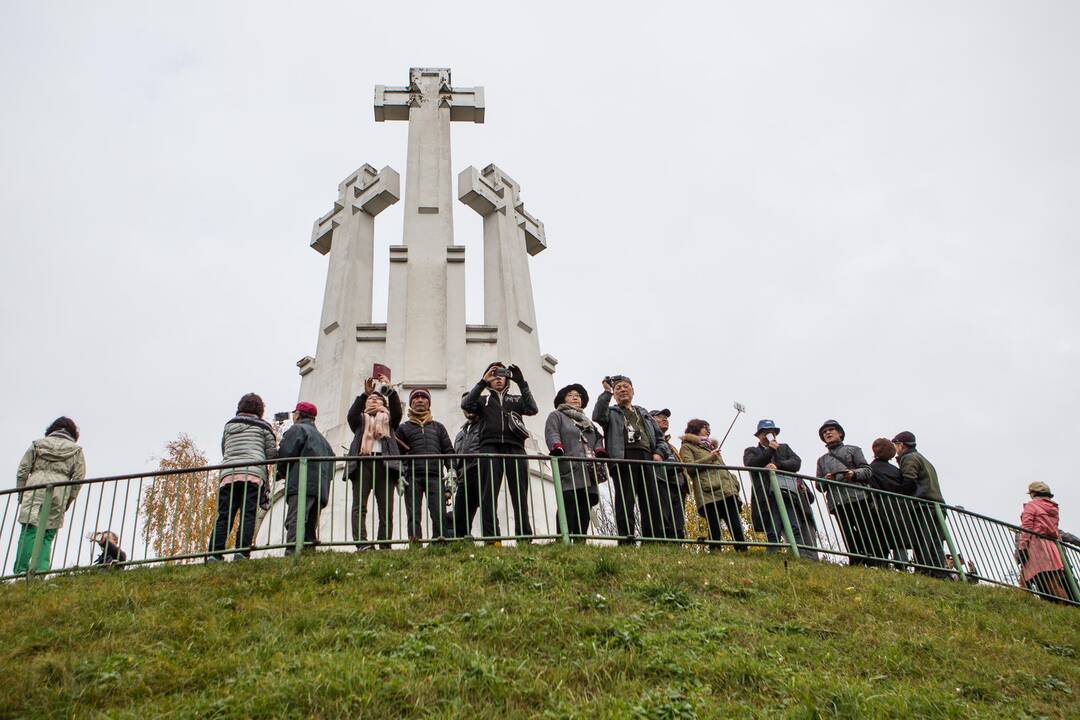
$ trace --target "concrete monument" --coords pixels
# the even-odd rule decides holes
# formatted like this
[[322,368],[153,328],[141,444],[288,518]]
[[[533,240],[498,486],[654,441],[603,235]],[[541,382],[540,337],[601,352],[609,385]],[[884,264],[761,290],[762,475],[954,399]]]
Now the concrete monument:
[[[375,86],[374,120],[409,122],[402,244],[389,246],[389,294],[386,324],[372,322],[372,290],[375,216],[399,200],[399,175],[388,166],[379,171],[366,164],[341,183],[332,210],[315,221],[310,246],[330,259],[315,357],[306,356],[297,363],[301,376],[300,399],[315,403],[319,408],[318,427],[343,455],[351,438],[346,413],[376,361],[391,366],[393,383],[400,386],[403,403],[412,387],[427,387],[432,393],[432,413],[452,431],[461,423],[460,396],[479,379],[488,363],[496,359],[520,365],[542,410],[538,416],[527,420],[534,437],[527,447],[531,453],[541,450],[543,423],[553,398],[556,358],[540,353],[528,258],[547,248],[543,223],[525,212],[518,183],[493,164],[480,171],[468,166],[458,177],[458,199],[484,217],[484,325],[465,325],[465,247],[454,243],[450,130],[451,122],[485,122],[483,88],[453,88],[449,68],[412,68],[407,87]],[[344,487],[335,482],[335,501],[323,516],[321,538],[344,541],[346,509]],[[539,507],[541,493],[536,493],[533,503]]]

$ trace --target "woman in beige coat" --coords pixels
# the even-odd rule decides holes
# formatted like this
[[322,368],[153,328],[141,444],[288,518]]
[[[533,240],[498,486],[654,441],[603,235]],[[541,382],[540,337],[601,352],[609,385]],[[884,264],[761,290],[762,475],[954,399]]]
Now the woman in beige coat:
[[[688,422],[679,453],[683,462],[690,466],[686,468],[695,496],[698,514],[708,521],[712,541],[722,541],[722,523],[726,524],[733,541],[743,544],[746,540],[740,512],[742,506],[739,483],[729,471],[722,467],[699,467],[704,466],[724,466],[724,461],[716,444],[710,437],[710,426],[705,420],[695,419]],[[736,545],[736,550],[747,551],[746,545]]]
[[[69,417],[59,417],[47,428],[45,437],[34,441],[21,460],[16,477],[16,488],[84,480],[85,476],[85,463],[82,448],[76,444],[79,434],[78,426]],[[34,572],[44,572],[50,569],[52,544],[66,512],[74,502],[81,488],[80,484],[56,485],[52,490],[49,511],[46,517],[40,516],[47,488],[41,487],[20,494],[18,520],[21,526],[14,569],[15,574],[28,572],[38,532],[45,533]]]

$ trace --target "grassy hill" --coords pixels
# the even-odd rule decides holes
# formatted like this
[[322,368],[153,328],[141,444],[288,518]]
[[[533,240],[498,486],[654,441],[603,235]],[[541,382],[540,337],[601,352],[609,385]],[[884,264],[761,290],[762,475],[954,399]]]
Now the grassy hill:
[[695,553],[674,546],[633,549],[581,547],[475,548],[460,547],[360,554],[323,553],[306,558],[93,573],[0,587],[0,716],[221,717],[534,717],[557,718],[832,717],[1077,717],[1080,713],[1080,611],[1036,600],[1018,591],[937,581],[892,572],[793,562],[759,553]]

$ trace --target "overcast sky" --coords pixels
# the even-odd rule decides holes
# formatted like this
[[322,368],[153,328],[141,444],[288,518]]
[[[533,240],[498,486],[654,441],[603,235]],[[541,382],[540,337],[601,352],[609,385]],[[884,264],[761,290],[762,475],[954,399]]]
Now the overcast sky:
[[[165,441],[188,431],[216,462],[220,430],[243,392],[259,391],[273,410],[290,409],[298,397],[297,358],[314,353],[327,260],[308,247],[313,220],[331,208],[338,183],[363,163],[405,170],[406,124],[373,122],[373,84],[406,85],[409,66],[450,66],[455,84],[486,88],[486,124],[454,124],[453,170],[495,162],[521,183],[526,209],[546,223],[549,249],[531,261],[542,350],[560,359],[556,386],[583,381],[595,397],[604,374],[628,373],[642,405],[672,408],[677,429],[701,416],[722,433],[736,399],[748,407],[724,450],[737,463],[759,417],[773,418],[812,474],[821,421],[835,416],[867,453],[873,438],[909,428],[938,469],[947,501],[1016,522],[1029,480],[1049,481],[1062,505],[1062,526],[1080,532],[1080,491],[1072,461],[1080,426],[1077,213],[1080,202],[1080,46],[1076,45],[1080,5],[1070,2],[819,2],[610,4],[284,3],[12,2],[0,1],[0,328],[6,409],[0,422],[0,452],[12,472],[0,487],[11,487],[20,454],[56,415],[68,414],[80,422],[90,475],[148,470]],[[455,207],[456,240],[468,248],[469,322],[482,322],[481,218],[462,204]],[[377,218],[376,317],[385,319],[387,246],[401,242],[401,204]],[[436,416],[457,423],[457,411],[435,407]]]

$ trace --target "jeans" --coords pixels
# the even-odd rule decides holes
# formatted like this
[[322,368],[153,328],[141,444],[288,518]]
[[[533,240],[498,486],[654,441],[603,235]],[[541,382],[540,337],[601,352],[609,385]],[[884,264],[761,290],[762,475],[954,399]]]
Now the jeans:
[[[524,457],[518,458],[480,458],[479,468],[482,502],[481,513],[486,535],[488,527],[495,528],[497,523],[496,502],[504,475],[506,476],[509,495],[515,519],[516,535],[528,537],[534,535],[528,508],[529,476],[528,460]],[[492,443],[481,445],[477,450],[482,453],[525,456],[524,449],[513,445]]]
[[245,557],[250,557],[254,533],[260,486],[262,481],[256,474],[233,475],[233,481],[219,487],[216,525],[212,531],[208,550],[220,558],[223,554],[229,534],[236,517],[240,516],[235,548]]

